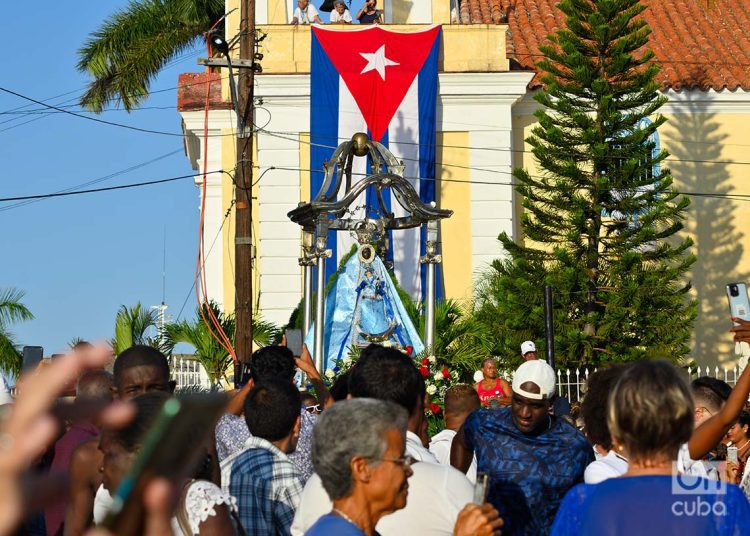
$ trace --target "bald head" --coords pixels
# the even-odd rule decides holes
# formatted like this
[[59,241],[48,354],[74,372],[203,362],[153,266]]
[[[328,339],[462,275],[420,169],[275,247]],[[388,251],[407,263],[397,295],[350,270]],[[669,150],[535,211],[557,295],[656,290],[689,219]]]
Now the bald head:
[[76,389],[76,399],[101,400],[112,400],[112,395],[113,377],[110,373],[103,369],[98,369],[84,372],[79,378]]

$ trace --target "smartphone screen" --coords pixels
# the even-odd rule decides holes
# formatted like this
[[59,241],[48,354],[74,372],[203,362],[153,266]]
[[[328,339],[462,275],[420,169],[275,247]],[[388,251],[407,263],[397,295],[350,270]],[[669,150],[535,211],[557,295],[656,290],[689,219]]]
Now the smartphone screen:
[[727,448],[727,461],[730,462],[734,463],[738,463],[738,448],[734,446],[731,446]]
[[300,356],[302,351],[302,335],[301,330],[297,329],[288,329],[285,333],[287,349],[288,347],[292,352],[294,356]]
[[[155,477],[163,477],[175,484],[190,476],[201,456],[205,452],[201,447],[213,432],[215,424],[226,406],[227,398],[222,392],[171,398],[166,401],[160,412],[142,440],[141,448],[130,469],[114,493],[112,505],[102,525],[119,536],[133,536],[142,533],[143,516],[141,495],[149,481]],[[189,444],[193,448],[185,448]]]
[[747,287],[745,283],[737,282],[727,284],[726,288],[731,317],[735,318],[740,318],[744,320],[750,320],[750,301],[748,298]]

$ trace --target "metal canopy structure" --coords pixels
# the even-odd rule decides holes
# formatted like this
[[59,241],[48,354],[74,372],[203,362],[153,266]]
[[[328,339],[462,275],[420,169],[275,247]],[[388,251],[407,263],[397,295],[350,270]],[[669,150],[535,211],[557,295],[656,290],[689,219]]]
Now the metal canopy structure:
[[[320,190],[309,203],[302,203],[287,214],[290,219],[302,227],[303,233],[301,264],[304,268],[303,330],[305,336],[312,322],[313,266],[318,267],[316,288],[314,354],[317,368],[323,370],[323,328],[325,300],[325,260],[332,254],[327,246],[328,230],[355,232],[360,245],[386,239],[388,230],[415,228],[423,225],[427,227],[425,253],[418,261],[427,265],[427,282],[425,312],[426,317],[424,339],[425,345],[431,353],[434,346],[435,270],[442,258],[438,253],[438,221],[453,215],[451,210],[437,208],[434,203],[427,204],[423,202],[410,182],[403,177],[404,165],[383,145],[369,139],[365,133],[356,133],[351,140],[339,145],[324,166],[325,177]],[[380,217],[351,218],[350,208],[368,187],[374,187]],[[372,173],[359,180],[353,180],[352,173],[354,159],[370,156]],[[385,190],[390,190],[393,198],[406,211],[404,216],[396,217],[383,200]]]
[[[450,217],[453,212],[423,203],[411,183],[403,177],[404,165],[396,159],[390,151],[380,143],[369,140],[365,134],[359,133],[350,140],[338,146],[331,158],[324,166],[325,178],[320,190],[310,203],[301,203],[299,207],[288,213],[290,219],[307,230],[312,230],[322,223],[332,230],[356,230],[363,221],[344,218],[349,208],[361,194],[371,185],[375,188],[381,219],[382,228],[388,230],[418,227],[428,222]],[[352,168],[354,158],[370,156],[374,173],[352,183]],[[396,200],[407,212],[407,216],[397,217],[387,210],[382,194],[385,189],[390,189]],[[344,185],[344,195],[339,194]]]

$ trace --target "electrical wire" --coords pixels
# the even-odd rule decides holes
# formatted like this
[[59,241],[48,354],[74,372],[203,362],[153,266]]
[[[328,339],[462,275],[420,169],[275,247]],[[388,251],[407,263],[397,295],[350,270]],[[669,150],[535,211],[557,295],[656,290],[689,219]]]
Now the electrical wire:
[[[389,145],[403,145],[419,147],[436,148],[445,148],[462,149],[476,151],[480,151],[499,152],[503,153],[507,152],[519,154],[533,154],[533,150],[492,147],[484,147],[444,144],[425,144],[408,141],[401,141],[389,139]],[[714,160],[672,158],[668,157],[660,161],[666,162],[685,163],[696,163],[726,165],[750,165],[750,161]],[[256,131],[262,132],[266,134],[285,135],[294,135],[299,133],[287,131],[275,131],[264,129],[270,123],[270,119],[263,127],[256,127]],[[332,141],[338,144],[350,140],[351,137],[317,136],[316,134],[315,138],[319,140],[327,140]],[[622,157],[612,156],[605,157],[606,158],[616,160],[622,160]],[[687,140],[670,140],[679,143],[691,143]],[[399,159],[410,161],[420,161],[417,159],[401,158]],[[572,153],[560,153],[567,156],[578,156]],[[336,146],[318,145],[319,146],[329,148],[336,148]],[[750,144],[733,144],[739,146],[746,146],[750,147]],[[270,114],[269,110],[262,108],[265,110]]]
[[[475,184],[516,187],[518,183],[506,182],[452,179],[429,177],[416,177],[404,176],[405,179],[455,183],[464,184]],[[750,194],[725,194],[701,192],[678,191],[678,194],[694,197],[699,197],[723,199],[738,201],[750,201]],[[268,166],[264,172],[275,170],[311,172],[322,172],[322,170],[315,170],[297,167],[277,166]],[[602,188],[599,190],[608,191],[615,191],[620,192],[628,188]],[[352,172],[352,176],[369,176],[365,173],[360,173]],[[544,177],[531,175],[532,178],[543,179],[547,179]],[[507,173],[512,176],[512,171]],[[263,169],[260,166],[255,169]]]
[[[232,200],[229,208],[225,213],[224,217],[220,226],[212,242],[206,255],[206,258],[208,258],[213,250],[217,240],[221,234],[224,226],[229,218],[232,208],[234,204],[234,200]],[[184,309],[192,294],[196,284],[196,279],[193,277],[193,281],[189,290],[186,295],[175,321],[178,321],[180,318]]]
[[[182,148],[169,152],[146,161],[92,180],[54,192],[52,193],[62,193],[69,192],[95,184],[100,183],[118,176],[144,167],[179,153],[183,153]],[[9,205],[0,207],[0,212],[9,210],[42,201],[45,198],[24,201]]]
[[[43,102],[4,87],[0,87],[0,91],[31,102],[58,112],[98,123],[139,132],[160,135],[184,138],[185,133],[176,133],[144,128],[106,120],[86,115]],[[219,137],[228,136],[232,134],[213,134],[208,137]],[[0,132],[11,130],[8,128]],[[206,82],[209,88],[210,84]],[[13,128],[20,125],[15,125]]]
[[[468,180],[422,177],[405,177],[403,178],[418,180],[439,180],[443,182],[453,182],[458,183],[515,186],[515,183],[502,183],[494,181]],[[454,164],[448,164],[440,162],[435,162],[436,166],[456,168],[510,176],[514,176],[513,172],[509,171],[479,168]],[[696,192],[679,192],[685,195],[724,198],[750,198],[750,194],[723,194]],[[336,147],[305,140],[292,138],[279,135],[267,130],[262,130],[263,133],[303,144],[326,148],[335,149]],[[320,170],[287,168],[275,166],[276,169],[283,169],[314,172],[323,172]],[[537,175],[529,175],[533,178],[544,180],[549,180],[549,177],[545,177]],[[403,158],[402,156],[401,160],[414,161],[420,161],[417,159]],[[624,188],[611,188],[610,191],[620,191]],[[352,175],[364,175],[355,173]]]
[[[206,87],[204,112],[203,167],[202,194],[199,226],[198,247],[196,266],[196,281],[195,290],[199,313],[204,324],[212,336],[229,354],[235,363],[237,363],[236,351],[212,309],[208,304],[208,295],[205,274],[204,234],[205,226],[205,211],[207,184],[208,138],[208,129],[211,85],[207,83]],[[224,18],[217,20],[205,36],[206,47],[209,58],[212,54],[210,36],[213,31]]]
[[[36,199],[42,199],[63,197],[102,192],[128,189],[151,185],[167,183],[190,178],[194,178],[194,174],[190,174],[162,179],[107,187],[83,190],[32,195],[11,197],[0,198],[0,202],[21,201]],[[209,172],[212,173],[219,173],[221,170]]]

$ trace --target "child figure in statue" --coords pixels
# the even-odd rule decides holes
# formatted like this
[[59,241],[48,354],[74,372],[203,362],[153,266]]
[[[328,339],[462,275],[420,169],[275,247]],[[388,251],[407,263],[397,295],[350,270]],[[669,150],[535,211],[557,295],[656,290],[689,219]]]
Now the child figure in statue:
[[365,264],[361,268],[364,273],[359,285],[355,289],[358,295],[353,326],[356,330],[356,345],[366,345],[373,342],[384,343],[390,339],[397,324],[384,287],[384,283],[379,275],[375,273],[371,264]]

